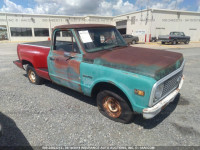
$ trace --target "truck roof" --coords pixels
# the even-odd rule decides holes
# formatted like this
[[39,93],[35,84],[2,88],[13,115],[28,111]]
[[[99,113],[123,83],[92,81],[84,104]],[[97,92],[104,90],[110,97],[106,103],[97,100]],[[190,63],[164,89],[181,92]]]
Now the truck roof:
[[75,29],[82,28],[94,28],[98,27],[102,28],[111,27],[115,27],[113,25],[101,24],[70,24],[68,25],[63,25],[57,26],[53,29],[62,28],[68,29],[72,29],[77,28]]

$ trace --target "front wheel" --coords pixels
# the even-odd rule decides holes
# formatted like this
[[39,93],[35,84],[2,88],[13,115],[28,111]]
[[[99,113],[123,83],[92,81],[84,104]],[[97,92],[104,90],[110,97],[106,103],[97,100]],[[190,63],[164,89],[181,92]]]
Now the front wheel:
[[26,70],[27,72],[27,76],[30,82],[33,84],[39,85],[42,84],[43,80],[42,78],[38,76],[34,68],[30,65],[28,65]]
[[189,41],[188,40],[183,43],[188,44],[189,44]]
[[117,94],[115,94],[119,92],[115,92],[110,90],[104,90],[100,92],[99,92],[97,96],[97,105],[100,112],[102,114],[108,118],[117,122],[126,123],[130,123],[132,120],[133,116],[133,112],[130,106],[123,96]]
[[133,45],[136,44],[136,41],[133,40],[132,43]]

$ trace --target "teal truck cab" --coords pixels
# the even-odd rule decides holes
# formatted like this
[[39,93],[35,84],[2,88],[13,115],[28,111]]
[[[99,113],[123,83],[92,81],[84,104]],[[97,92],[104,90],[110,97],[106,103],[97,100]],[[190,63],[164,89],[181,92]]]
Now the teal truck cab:
[[168,104],[173,101],[181,88],[184,80],[183,74],[184,62],[183,55],[179,53],[171,52],[163,50],[158,50],[134,47],[128,46],[116,28],[110,25],[88,24],[74,24],[72,25],[64,25],[55,27],[52,34],[52,41],[37,42],[29,43],[19,44],[17,50],[19,60],[13,62],[17,65],[17,66],[26,70],[29,81],[34,84],[41,84],[44,79],[49,80],[57,84],[70,88],[88,96],[92,97],[97,100],[97,105],[100,112],[105,116],[115,121],[125,123],[129,123],[135,113],[142,114],[144,118],[149,119],[155,116]]

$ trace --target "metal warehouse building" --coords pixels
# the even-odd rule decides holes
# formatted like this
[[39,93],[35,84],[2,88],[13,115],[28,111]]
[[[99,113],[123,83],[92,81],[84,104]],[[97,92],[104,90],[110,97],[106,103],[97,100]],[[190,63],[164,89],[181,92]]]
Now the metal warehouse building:
[[191,36],[191,41],[200,41],[200,13],[196,12],[180,11],[170,10],[148,9],[149,10],[145,10],[127,14],[121,15],[114,17],[113,21],[116,22],[117,27],[120,32],[125,33],[136,35],[140,36],[140,41],[144,41],[148,42],[151,37],[158,37],[159,35],[163,35],[168,34],[172,31],[181,31],[185,33],[186,35]]
[[150,9],[140,11],[121,15],[112,17],[98,16],[69,16],[47,15],[21,14],[7,13],[0,13],[0,40],[21,41],[35,41],[48,40],[51,36],[51,32],[54,27],[58,25],[67,24],[84,24],[88,23],[107,24],[116,25],[117,29],[123,34],[130,34],[139,36],[140,41],[144,42],[148,42],[153,37],[158,37],[159,35],[168,34],[172,31],[183,31],[186,35],[191,36],[191,41],[200,41],[200,13],[196,12],[170,10]]

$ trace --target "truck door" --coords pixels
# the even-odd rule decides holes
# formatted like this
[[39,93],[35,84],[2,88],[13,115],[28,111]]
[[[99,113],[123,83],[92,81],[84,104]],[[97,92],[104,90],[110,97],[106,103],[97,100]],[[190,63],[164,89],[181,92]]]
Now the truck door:
[[71,30],[56,30],[58,31],[54,31],[54,36],[52,46],[47,59],[48,63],[48,65],[49,75],[52,81],[56,83],[75,90],[81,92],[80,77],[80,64],[82,55],[81,55],[76,41],[73,35]]

